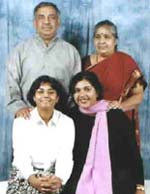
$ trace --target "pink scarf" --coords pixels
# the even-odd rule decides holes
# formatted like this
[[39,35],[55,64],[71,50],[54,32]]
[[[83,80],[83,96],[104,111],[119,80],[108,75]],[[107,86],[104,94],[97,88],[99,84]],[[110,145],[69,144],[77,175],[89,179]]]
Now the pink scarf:
[[111,167],[109,151],[108,130],[106,113],[107,107],[107,102],[104,100],[100,100],[102,101],[98,101],[98,103],[91,107],[87,109],[80,109],[80,111],[86,114],[89,114],[96,113],[95,123],[93,128],[88,151],[86,161],[83,168],[77,187],[76,192],[76,194],[112,194],[112,188],[111,171]]

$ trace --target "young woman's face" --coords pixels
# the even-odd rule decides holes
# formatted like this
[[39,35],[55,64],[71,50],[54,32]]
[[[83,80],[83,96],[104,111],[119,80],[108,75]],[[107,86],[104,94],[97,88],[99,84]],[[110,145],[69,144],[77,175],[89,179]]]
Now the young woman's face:
[[115,47],[117,43],[117,41],[112,32],[112,30],[110,26],[102,26],[98,28],[95,34],[94,39],[94,43],[96,50],[97,54],[101,55],[102,56],[107,57],[114,53],[115,51]]
[[57,103],[59,99],[58,95],[57,94],[56,90],[53,89],[49,83],[45,83],[41,84],[39,88],[36,91],[34,96],[34,100],[38,109],[40,110],[41,108],[41,110],[44,109],[46,110],[51,109],[49,110],[53,109],[54,109],[54,108]]
[[88,108],[97,103],[97,99],[98,95],[95,89],[91,84],[90,82],[84,79],[84,80],[79,81],[75,86],[75,92],[73,96],[76,103],[80,108]]

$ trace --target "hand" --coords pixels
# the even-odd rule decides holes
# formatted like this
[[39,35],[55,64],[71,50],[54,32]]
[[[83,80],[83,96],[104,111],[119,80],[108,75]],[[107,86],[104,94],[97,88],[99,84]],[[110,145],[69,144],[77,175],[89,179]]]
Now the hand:
[[135,194],[145,194],[145,192],[144,185],[138,184],[136,186],[136,190]]
[[138,70],[134,70],[133,72],[133,76],[136,78],[138,78],[142,75],[141,74]]
[[50,192],[54,193],[56,192],[61,188],[62,184],[62,180],[58,177],[54,175],[50,176],[44,176],[40,177],[41,182],[42,180],[42,186],[41,184],[42,188],[41,191],[46,193]]
[[118,101],[109,101],[108,106],[109,111],[111,109],[122,109],[121,103]]
[[39,176],[38,178],[37,176],[33,174],[34,175],[30,175],[28,179],[28,182],[29,184],[40,192],[42,192],[42,183],[40,179],[39,180]]
[[32,109],[33,108],[25,107],[20,109],[15,113],[15,117],[22,117],[26,119],[29,119],[30,117],[30,112]]
[[56,175],[48,176],[44,176],[36,177],[35,175],[31,175],[28,179],[29,184],[35,188],[42,193],[51,193],[56,192],[61,188],[62,184],[62,183],[61,179],[55,176]]
[[136,190],[135,194],[145,194],[145,191],[140,190]]

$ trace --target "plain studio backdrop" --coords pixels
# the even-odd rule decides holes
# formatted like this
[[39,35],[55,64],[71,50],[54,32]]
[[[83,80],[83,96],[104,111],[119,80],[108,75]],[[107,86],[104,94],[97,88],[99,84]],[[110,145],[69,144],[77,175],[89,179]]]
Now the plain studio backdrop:
[[[143,102],[140,107],[141,147],[141,153],[143,158],[145,175],[145,179],[150,179],[150,111],[150,45],[150,0],[83,0],[54,0],[53,3],[56,3],[61,11],[61,27],[59,31],[59,35],[74,45],[78,50],[82,57],[87,54],[93,52],[93,45],[92,41],[93,33],[93,26],[100,20],[108,19],[112,21],[117,25],[119,37],[118,46],[119,50],[126,52],[134,58],[139,65],[148,83]],[[12,151],[11,147],[12,139],[12,133],[11,129],[12,123],[12,115],[9,114],[5,107],[6,77],[6,60],[8,55],[12,50],[13,47],[18,43],[34,34],[34,29],[32,24],[33,16],[33,8],[41,1],[37,0],[1,0],[0,3],[0,84],[1,82],[0,91],[0,181],[6,180],[8,177],[8,171],[11,161]]]

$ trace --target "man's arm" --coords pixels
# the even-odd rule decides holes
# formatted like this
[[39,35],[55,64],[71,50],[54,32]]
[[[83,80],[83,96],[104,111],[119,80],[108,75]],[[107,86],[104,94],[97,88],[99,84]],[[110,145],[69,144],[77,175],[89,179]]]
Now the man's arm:
[[79,54],[77,50],[75,48],[74,55],[74,64],[73,75],[74,75],[79,72],[81,71],[81,59]]
[[8,60],[6,65],[7,71],[7,80],[6,97],[6,101],[8,109],[9,110],[16,116],[23,116],[28,117],[29,115],[29,111],[28,107],[26,103],[23,99],[23,93],[22,89],[20,85],[22,76],[22,70],[21,65],[22,67],[21,55],[19,50],[19,46],[17,47],[16,47],[10,56]]

